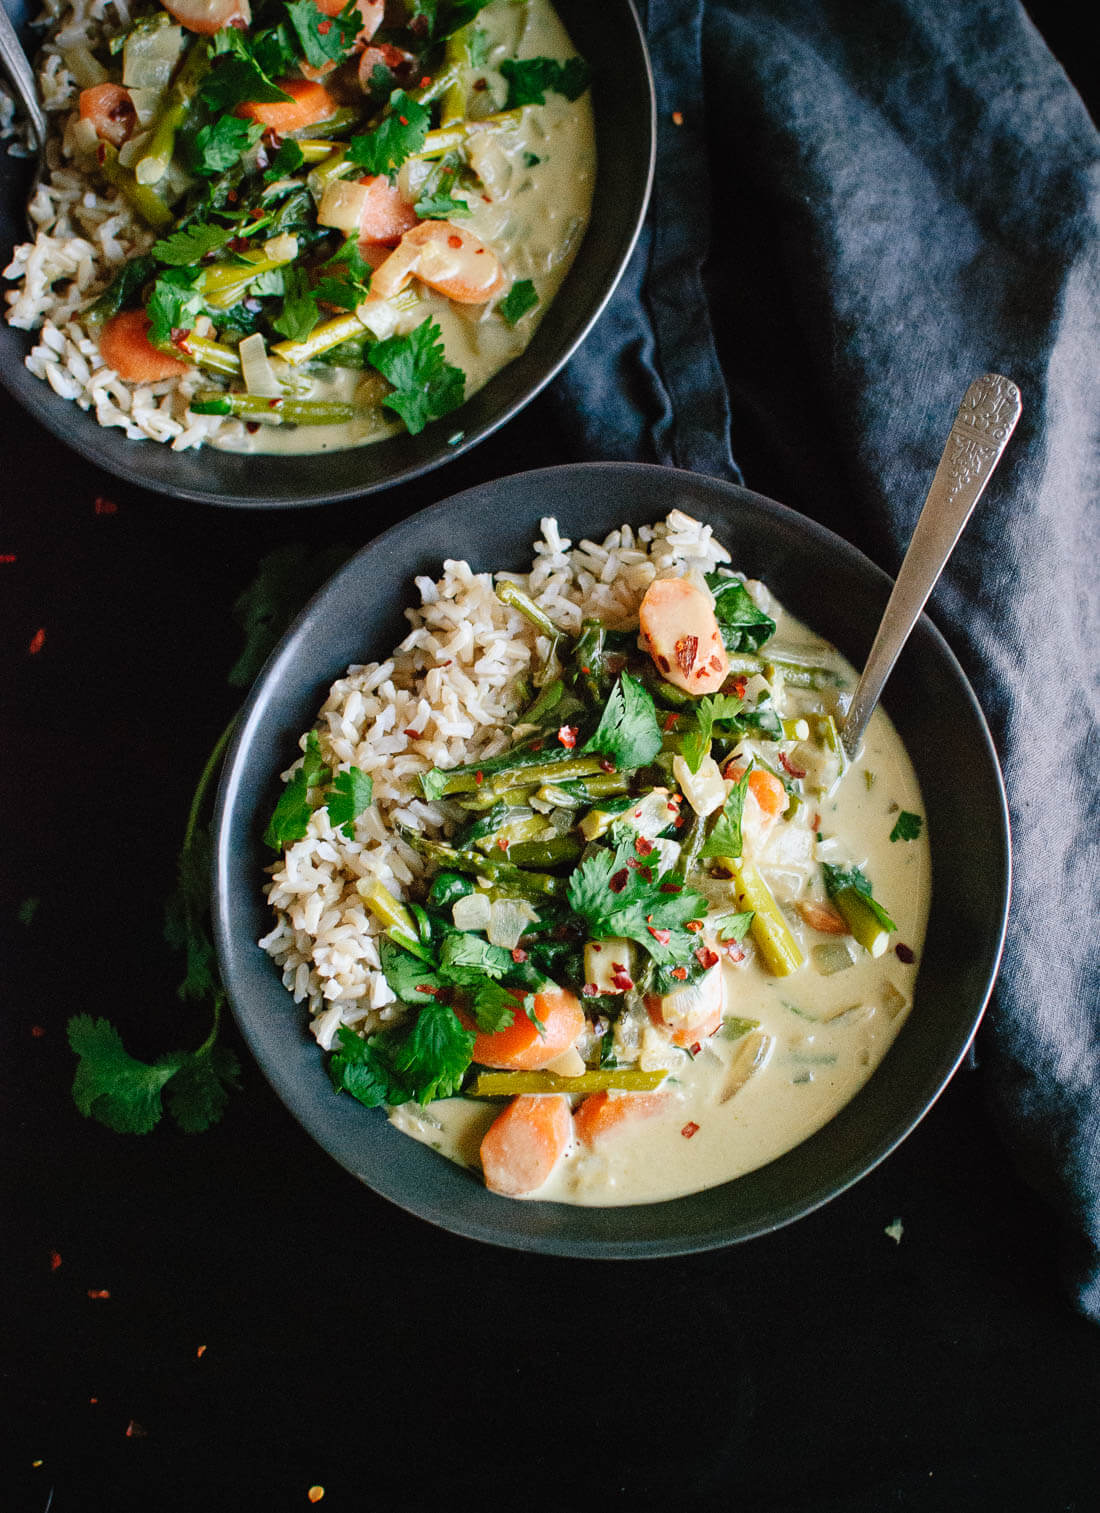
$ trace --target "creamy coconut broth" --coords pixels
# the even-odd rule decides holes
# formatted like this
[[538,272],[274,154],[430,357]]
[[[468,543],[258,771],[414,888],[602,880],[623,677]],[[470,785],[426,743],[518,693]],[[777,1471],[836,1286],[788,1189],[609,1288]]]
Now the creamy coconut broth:
[[41,333],[26,363],[60,394],[134,437],[240,452],[319,452],[366,444],[437,422],[462,430],[454,411],[526,348],[573,261],[588,222],[597,168],[587,69],[548,0],[506,0],[420,8],[375,0],[317,0],[317,11],[281,0],[168,0],[130,12],[81,0],[60,0],[38,71],[52,126],[49,179],[29,207],[38,239],[17,248],[9,268],[8,321]]
[[[289,846],[269,894],[282,923],[264,940],[299,998],[310,997],[315,1036],[333,1055],[335,1085],[362,1096],[357,1046],[376,1044],[384,1067],[402,1059],[419,992],[432,996],[432,1015],[455,1013],[472,1040],[472,1060],[441,1097],[383,1099],[371,1084],[363,1101],[388,1105],[391,1122],[509,1196],[603,1206],[666,1200],[735,1178],[783,1154],[828,1122],[872,1075],[911,1010],[932,885],[923,803],[913,768],[888,717],[876,711],[858,762],[845,766],[835,726],[856,679],[852,667],[758,584],[738,579],[707,530],[676,511],[649,534],[613,533],[606,573],[625,560],[600,604],[601,644],[580,623],[600,591],[574,569],[572,610],[546,562],[574,563],[578,553],[544,557],[530,576],[455,581],[453,571],[431,589],[395,662],[381,665],[398,683],[392,716],[375,663],[334,686],[318,724],[320,756],[346,771],[375,766],[374,804],[355,821],[355,837],[408,845],[409,879],[367,843],[343,864],[355,879],[342,894],[322,857],[336,836],[324,809],[313,808],[309,834]],[[543,693],[528,681],[512,717],[463,764],[426,765],[409,746],[431,746],[430,723],[444,724],[439,688],[458,659],[446,625],[487,620],[507,597],[516,667],[541,670]],[[505,1112],[536,1113],[536,1104],[567,1109],[550,1167],[524,1166],[510,1140],[502,1170],[497,1153]],[[480,953],[512,993],[517,1015],[501,1032],[472,1014],[476,988],[433,968]],[[354,981],[323,964],[353,945],[349,924],[364,899],[373,936],[353,947],[383,969]],[[373,717],[391,727],[408,718],[402,756],[338,738]],[[526,894],[529,919],[491,948],[502,896]],[[524,995],[550,973],[573,1007],[563,1050],[555,998]],[[610,742],[608,712],[622,693],[630,703],[613,761],[592,759]],[[554,666],[548,638],[528,634],[539,615],[559,618]],[[550,903],[524,888],[523,867],[555,882]],[[321,877],[326,903],[313,908],[294,891]],[[635,887],[644,891],[640,915],[614,914]],[[486,666],[494,649],[488,633],[467,655]],[[420,799],[410,799],[391,769],[404,763]],[[541,713],[550,671],[565,691]],[[530,1050],[509,1038],[541,1018]],[[428,907],[415,922],[398,899]],[[538,749],[511,771],[525,740]],[[393,955],[396,941],[422,953]],[[546,762],[563,776],[547,783]]]

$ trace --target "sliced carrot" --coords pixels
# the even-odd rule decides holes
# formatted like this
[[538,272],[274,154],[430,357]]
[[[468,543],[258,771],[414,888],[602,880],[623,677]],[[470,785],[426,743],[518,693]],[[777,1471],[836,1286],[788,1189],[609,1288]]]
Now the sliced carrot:
[[512,1025],[495,1033],[478,1033],[474,1045],[472,1055],[474,1061],[490,1068],[527,1071],[541,1069],[573,1046],[584,1029],[585,1017],[579,1001],[569,990],[554,987],[534,995],[534,1012],[546,1030],[542,1034],[518,1002]]
[[728,659],[715,616],[713,597],[689,578],[656,579],[648,588],[639,608],[639,627],[643,642],[662,677],[675,686],[693,695],[714,694],[722,685],[728,673]]
[[573,1121],[568,1100],[560,1094],[540,1095],[525,1094],[516,1097],[493,1122],[481,1143],[480,1154],[486,1185],[491,1190],[503,1195],[517,1197],[533,1192],[543,1185],[572,1141]]
[[163,0],[165,10],[186,28],[200,34],[212,35],[225,27],[236,26],[246,29],[251,21],[249,0]]
[[81,91],[79,98],[79,113],[81,120],[91,121],[99,138],[119,148],[133,133],[137,124],[137,113],[129,91],[119,84],[103,83]]
[[293,97],[288,102],[244,102],[236,107],[236,115],[255,121],[281,135],[315,124],[334,115],[338,107],[334,98],[320,82],[307,79],[280,79],[277,87]]
[[[671,1043],[679,1047],[690,1047],[707,1039],[720,1028],[723,1018],[723,1010],[720,1006],[709,1011],[704,1019],[692,1024],[681,1024],[672,1029],[670,1037]],[[647,1012],[652,1023],[659,1027],[670,1028],[670,1024],[662,1015],[659,999],[647,998],[646,1003]]]
[[849,933],[849,926],[841,914],[829,905],[812,900],[802,900],[797,905],[798,911],[803,920],[813,929],[822,933],[842,935]]
[[[785,811],[789,802],[786,790],[781,780],[767,769],[753,768],[749,774],[748,787],[763,813],[770,818],[777,816]],[[744,775],[745,768],[736,763],[731,762],[724,770],[723,776],[734,782],[739,782]]]
[[670,1094],[661,1092],[637,1093],[616,1093],[602,1091],[593,1094],[584,1099],[575,1112],[574,1123],[577,1138],[590,1145],[605,1135],[636,1119],[648,1118],[657,1114],[668,1104]]
[[392,184],[385,175],[362,178],[359,182],[368,192],[363,203],[359,232],[361,241],[371,244],[396,245],[406,231],[419,224],[419,219],[414,208],[401,194],[396,184]]
[[157,349],[148,340],[149,319],[143,310],[126,310],[112,317],[104,324],[99,336],[99,348],[103,362],[127,382],[150,383],[178,376],[190,370],[190,365]]

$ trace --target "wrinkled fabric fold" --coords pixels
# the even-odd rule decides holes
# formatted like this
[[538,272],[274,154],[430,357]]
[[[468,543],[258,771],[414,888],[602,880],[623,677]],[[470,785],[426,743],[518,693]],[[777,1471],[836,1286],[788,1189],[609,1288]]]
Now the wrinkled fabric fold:
[[658,96],[658,158],[653,200],[643,239],[605,318],[555,387],[582,455],[657,461],[744,482],[829,525],[896,572],[958,403],[974,376],[1000,370],[1021,386],[1025,414],[1003,462],[931,601],[930,612],[963,662],[989,720],[1004,770],[1013,827],[1015,890],[1003,967],[978,1048],[992,1115],[1023,1176],[1044,1194],[1064,1223],[1066,1281],[1078,1306],[1100,1322],[1100,1009],[1094,953],[1100,849],[1100,687],[1097,680],[1100,439],[1100,142],[1081,100],[1014,0],[882,0],[872,8],[847,0],[650,0],[645,15]]

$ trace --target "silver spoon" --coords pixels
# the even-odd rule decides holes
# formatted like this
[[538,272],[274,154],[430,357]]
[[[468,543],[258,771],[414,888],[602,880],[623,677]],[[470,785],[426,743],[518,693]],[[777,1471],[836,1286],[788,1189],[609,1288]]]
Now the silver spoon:
[[839,733],[848,758],[857,757],[865,729],[896,661],[997,464],[1019,418],[1022,406],[1020,390],[1009,378],[989,373],[970,384],[957,414],[862,673]]
[[[0,0],[0,64],[22,107],[29,125],[37,157],[36,185],[44,170],[47,134],[48,130],[46,116],[40,101],[33,71],[6,10]],[[32,238],[37,230],[28,220]]]

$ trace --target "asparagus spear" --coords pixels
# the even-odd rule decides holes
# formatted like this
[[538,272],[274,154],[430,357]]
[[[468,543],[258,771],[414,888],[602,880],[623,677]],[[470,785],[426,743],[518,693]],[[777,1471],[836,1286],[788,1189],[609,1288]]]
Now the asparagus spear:
[[154,125],[145,151],[134,165],[135,178],[140,185],[151,186],[159,183],[167,172],[174,152],[178,132],[190,112],[201,80],[209,64],[209,45],[201,36],[193,42],[170,88],[166,105]]
[[776,976],[789,975],[803,965],[804,958],[773,895],[755,866],[743,858],[735,859],[720,858],[722,864],[730,871],[734,881],[737,902],[740,909],[754,912],[751,928],[754,940],[769,970]]
[[524,1093],[576,1093],[584,1095],[602,1091],[651,1091],[659,1087],[668,1074],[666,1070],[647,1071],[632,1067],[588,1070],[573,1077],[566,1077],[548,1071],[524,1072],[480,1072],[468,1092],[474,1096],[483,1097],[513,1096]]
[[500,862],[477,851],[459,850],[443,843],[430,840],[417,833],[403,827],[399,830],[403,838],[411,847],[428,860],[447,870],[482,876],[510,892],[512,896],[536,898],[554,897],[564,894],[566,881],[545,873],[529,871],[507,862]]
[[120,192],[135,211],[155,230],[163,230],[172,225],[174,218],[168,206],[154,188],[138,182],[132,173],[119,162],[117,150],[109,143],[99,142],[96,153],[98,165],[105,179]]

